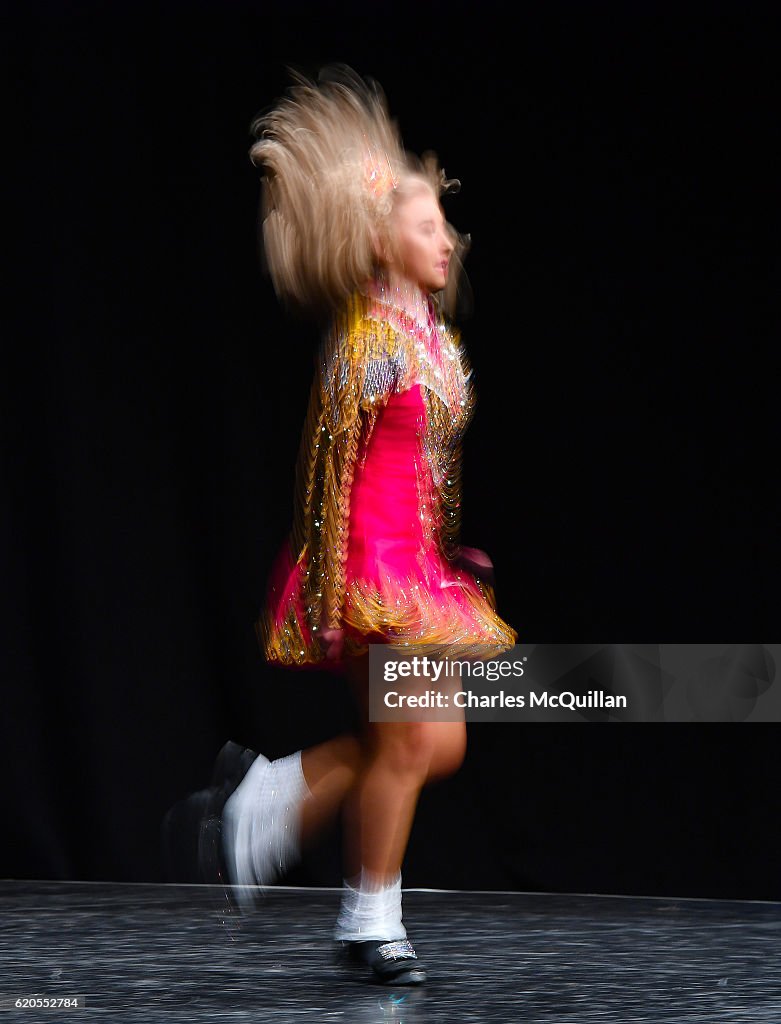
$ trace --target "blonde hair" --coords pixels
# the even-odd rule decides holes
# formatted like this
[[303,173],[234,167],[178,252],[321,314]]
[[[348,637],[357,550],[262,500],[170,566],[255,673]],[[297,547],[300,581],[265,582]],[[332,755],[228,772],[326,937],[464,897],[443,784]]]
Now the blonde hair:
[[[262,182],[262,211],[265,257],[278,296],[284,301],[313,310],[333,309],[377,272],[378,240],[391,234],[390,219],[395,205],[427,186],[437,198],[460,187],[459,181],[447,179],[433,152],[427,151],[421,160],[404,150],[396,120],[390,118],[384,94],[376,81],[363,79],[345,65],[329,65],[321,70],[316,83],[291,70],[295,84],[270,112],[256,116],[249,129],[256,139],[249,151],[251,161],[265,172]],[[454,246],[447,288],[435,296],[448,314],[453,315],[463,260],[470,239],[447,225]]]

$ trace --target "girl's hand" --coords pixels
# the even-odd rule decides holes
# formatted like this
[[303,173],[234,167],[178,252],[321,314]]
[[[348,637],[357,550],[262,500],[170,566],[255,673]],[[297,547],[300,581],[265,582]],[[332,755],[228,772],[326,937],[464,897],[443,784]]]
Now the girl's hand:
[[488,554],[480,549],[460,545],[458,554],[454,560],[455,564],[486,581],[491,586],[495,586],[493,563]]
[[331,660],[339,660],[342,656],[344,641],[344,629],[333,627],[325,627],[320,632],[319,637],[326,659]]

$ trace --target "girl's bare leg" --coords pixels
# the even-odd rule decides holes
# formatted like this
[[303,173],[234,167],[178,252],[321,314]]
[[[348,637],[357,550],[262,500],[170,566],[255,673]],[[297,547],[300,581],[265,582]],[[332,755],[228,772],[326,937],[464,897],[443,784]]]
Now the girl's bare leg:
[[301,757],[302,770],[311,794],[302,804],[300,822],[302,843],[306,843],[336,815],[348,795],[352,794],[350,805],[345,807],[345,867],[349,876],[358,872],[362,866],[381,875],[394,875],[399,869],[405,851],[420,790],[424,785],[452,774],[462,763],[465,751],[466,733],[464,722],[432,723],[368,723],[368,655],[351,663],[349,677],[363,715],[365,733],[359,737],[346,734],[303,751]]
[[351,682],[363,714],[366,731],[365,741],[366,753],[365,764],[344,804],[344,859],[345,877],[353,877],[367,870],[378,880],[392,881],[399,873],[408,841],[420,792],[426,783],[453,773],[462,763],[466,746],[465,722],[368,722],[368,656],[352,666]]
[[305,779],[312,795],[303,802],[301,813],[301,840],[305,843],[321,829],[338,811],[347,793],[352,789],[363,766],[364,754],[361,743],[356,736],[344,735],[301,752],[301,764]]

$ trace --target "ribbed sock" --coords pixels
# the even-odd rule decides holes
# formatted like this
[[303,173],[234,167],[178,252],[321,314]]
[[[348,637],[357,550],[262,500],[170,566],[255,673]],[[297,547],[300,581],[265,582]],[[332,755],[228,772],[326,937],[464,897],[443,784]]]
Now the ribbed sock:
[[301,750],[270,762],[262,776],[262,781],[254,797],[254,809],[251,844],[256,878],[262,885],[282,874],[300,859],[301,852],[300,833],[300,805],[311,793],[305,779],[301,763]]
[[334,938],[339,941],[387,941],[406,938],[406,929],[402,923],[402,911],[401,872],[389,885],[386,878],[363,868],[357,877],[344,880],[341,905],[334,932]]

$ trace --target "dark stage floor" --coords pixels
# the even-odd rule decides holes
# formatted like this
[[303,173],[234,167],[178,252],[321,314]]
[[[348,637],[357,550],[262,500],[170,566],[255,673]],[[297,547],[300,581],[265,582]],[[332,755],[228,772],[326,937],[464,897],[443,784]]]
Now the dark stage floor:
[[570,895],[404,890],[404,919],[410,937],[429,970],[429,981],[419,989],[387,988],[373,984],[365,974],[335,964],[331,933],[339,902],[338,889],[279,888],[267,889],[254,914],[243,918],[230,911],[222,889],[207,886],[1,881],[0,998],[40,995],[50,997],[87,996],[85,1010],[0,1010],[0,1024],[10,1021],[215,1022],[405,1022],[616,1022],[780,1022],[781,1010],[781,903]]

